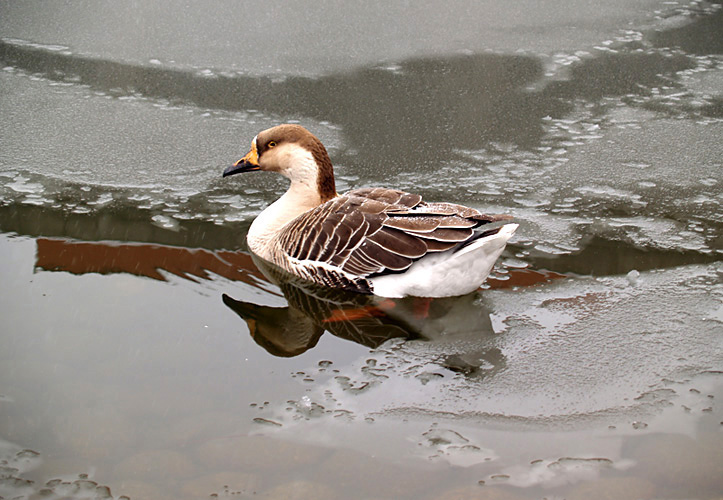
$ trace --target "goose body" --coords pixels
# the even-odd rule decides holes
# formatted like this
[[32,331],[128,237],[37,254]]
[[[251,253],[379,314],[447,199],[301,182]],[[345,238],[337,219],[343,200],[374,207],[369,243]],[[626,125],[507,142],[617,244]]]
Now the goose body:
[[243,172],[260,170],[279,172],[291,181],[288,191],[261,213],[252,223],[247,236],[248,246],[253,253],[291,273],[322,285],[386,297],[437,297],[461,295],[474,291],[481,285],[517,227],[507,215],[486,215],[474,209],[450,203],[430,203],[423,201],[421,196],[393,189],[377,188],[356,189],[339,196],[336,192],[332,164],[322,143],[301,125],[278,125],[260,133],[253,139],[250,152],[223,173],[224,177]]

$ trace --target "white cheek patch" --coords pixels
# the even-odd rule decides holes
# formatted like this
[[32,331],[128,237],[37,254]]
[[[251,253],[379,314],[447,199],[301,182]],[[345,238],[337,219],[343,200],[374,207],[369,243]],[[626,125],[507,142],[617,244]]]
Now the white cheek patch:
[[305,149],[294,144],[281,146],[275,151],[278,156],[279,163],[285,165],[285,168],[280,172],[294,182],[315,186],[317,181],[318,168],[314,159],[310,152]]

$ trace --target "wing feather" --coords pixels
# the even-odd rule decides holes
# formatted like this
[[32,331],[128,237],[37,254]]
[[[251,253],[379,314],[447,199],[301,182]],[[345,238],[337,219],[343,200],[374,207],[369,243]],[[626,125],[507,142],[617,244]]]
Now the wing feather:
[[379,262],[374,260],[369,257],[365,250],[357,249],[349,258],[343,267],[344,271],[362,276],[368,276],[368,275],[380,273],[383,269]]
[[341,249],[336,246],[328,245],[325,252],[321,256],[320,260],[330,263],[338,267],[343,266],[344,262],[348,259],[352,251],[358,247],[364,239],[368,231],[369,225],[361,214],[356,213],[352,214],[347,214],[350,216],[342,223],[347,227],[350,232],[348,238],[344,240],[346,243]]
[[398,190],[383,188],[363,188],[349,191],[346,196],[355,196],[380,201],[388,205],[398,205],[401,207],[412,208],[418,205],[422,199],[420,195],[408,193]]
[[391,216],[384,223],[385,226],[395,228],[404,231],[418,233],[430,232],[439,227],[440,221],[438,217],[415,216]]
[[445,242],[437,240],[426,240],[424,241],[427,246],[429,252],[440,252],[452,249],[460,243],[456,242]]
[[366,239],[355,253],[360,255],[362,259],[368,262],[377,264],[378,272],[384,269],[396,271],[403,270],[411,265],[412,259],[408,258],[386,249],[371,239]]
[[[351,191],[343,196],[337,197],[301,215],[282,228],[275,238],[279,249],[292,261],[319,262],[355,276],[366,277],[387,272],[403,271],[428,253],[449,250],[475,238],[475,230],[489,222],[503,220],[507,216],[489,216],[471,208],[449,203],[423,203],[421,196],[397,190],[378,188],[366,188]],[[280,257],[281,266],[286,259]]]
[[419,234],[418,236],[427,239],[431,239],[446,242],[462,242],[471,238],[474,234],[474,230],[471,228],[450,229],[446,228],[438,228],[431,232]]

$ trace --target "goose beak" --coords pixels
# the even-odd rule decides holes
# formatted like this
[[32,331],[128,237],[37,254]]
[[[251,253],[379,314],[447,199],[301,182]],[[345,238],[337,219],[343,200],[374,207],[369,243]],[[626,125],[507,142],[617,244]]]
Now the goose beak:
[[232,165],[226,168],[223,173],[223,177],[225,177],[239,173],[260,170],[260,166],[258,162],[258,152],[254,143],[251,150],[242,158]]

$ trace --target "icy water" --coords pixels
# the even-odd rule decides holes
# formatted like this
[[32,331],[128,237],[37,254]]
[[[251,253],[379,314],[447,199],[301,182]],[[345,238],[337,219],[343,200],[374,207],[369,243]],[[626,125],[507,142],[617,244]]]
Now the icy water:
[[[642,0],[392,3],[266,2],[6,1],[0,2],[0,499],[200,499],[209,498],[328,499],[720,499],[723,494],[723,64],[723,10],[720,3]],[[314,288],[269,269],[246,252],[245,235],[251,220],[286,189],[283,180],[254,173],[222,180],[222,169],[245,153],[256,132],[282,122],[300,122],[324,141],[336,166],[338,190],[382,184],[517,217],[521,225],[488,282],[475,294],[452,299],[393,301]]]

